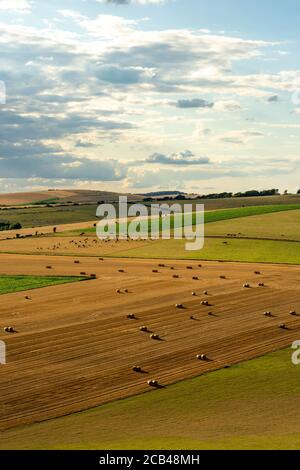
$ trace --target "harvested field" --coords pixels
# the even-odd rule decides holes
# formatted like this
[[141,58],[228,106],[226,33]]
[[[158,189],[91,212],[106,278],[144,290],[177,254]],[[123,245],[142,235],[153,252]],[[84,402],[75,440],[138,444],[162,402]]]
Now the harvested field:
[[[3,295],[0,310],[0,339],[7,341],[7,365],[0,368],[0,392],[2,399],[0,414],[0,428],[4,429],[67,414],[99,405],[103,403],[149,390],[147,381],[155,378],[162,386],[267,353],[291,344],[300,335],[300,317],[288,315],[291,310],[300,311],[300,267],[239,264],[230,263],[204,262],[200,269],[197,263],[189,262],[193,268],[192,272],[186,269],[186,262],[175,261],[171,262],[180,278],[174,280],[168,263],[156,273],[152,273],[158,262],[134,260],[81,258],[79,267],[72,257],[0,255],[2,273],[39,275],[45,272],[45,265],[50,264],[55,275],[78,275],[80,271],[97,274],[97,279],[75,285],[63,285],[30,291],[31,301],[25,301],[26,292]],[[14,335],[4,335],[2,327],[13,323],[18,333]],[[201,305],[203,290],[208,290],[209,307]],[[131,369],[137,364],[147,373],[139,375]],[[206,354],[208,361],[196,360],[196,354]],[[154,332],[161,339],[153,342],[149,336]],[[270,319],[262,315],[265,310],[273,311]],[[175,308],[175,303],[182,303],[185,307],[182,311]],[[245,282],[251,283],[251,289],[242,289]],[[191,283],[198,296],[191,297]],[[149,334],[139,331],[146,324]],[[127,314],[134,314],[135,320],[126,319]],[[192,281],[192,274],[199,276],[199,281]],[[279,328],[281,323],[286,323],[286,331]],[[257,287],[258,282],[264,282],[265,288]],[[261,271],[259,279],[254,270]],[[220,279],[220,274],[226,275],[226,279]]]
[[0,240],[0,252],[43,254],[76,255],[95,256],[112,254],[119,251],[137,248],[141,246],[151,246],[156,242],[148,241],[136,241],[132,240],[128,241],[122,240],[118,241],[112,240],[106,242],[95,237],[78,236],[76,237],[55,237],[48,236],[46,237],[31,237],[22,239]]

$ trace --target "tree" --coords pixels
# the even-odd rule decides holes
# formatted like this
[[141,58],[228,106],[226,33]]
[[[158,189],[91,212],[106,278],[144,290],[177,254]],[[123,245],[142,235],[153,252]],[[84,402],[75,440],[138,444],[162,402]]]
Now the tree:
[[21,223],[18,222],[10,226],[10,229],[15,230],[23,229],[22,228],[22,227]]

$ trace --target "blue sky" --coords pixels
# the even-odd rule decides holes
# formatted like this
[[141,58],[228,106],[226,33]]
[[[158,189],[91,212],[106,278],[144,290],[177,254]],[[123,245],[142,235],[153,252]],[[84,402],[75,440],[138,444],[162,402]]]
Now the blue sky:
[[[299,189],[300,71],[300,34],[297,22],[300,14],[300,3],[295,0],[201,0],[65,0],[46,2],[35,0],[0,0],[0,104],[0,192],[54,187],[103,189],[136,192],[160,189],[177,189],[193,192],[235,191],[276,187],[293,191]],[[3,95],[4,83],[6,90],[6,101]]]

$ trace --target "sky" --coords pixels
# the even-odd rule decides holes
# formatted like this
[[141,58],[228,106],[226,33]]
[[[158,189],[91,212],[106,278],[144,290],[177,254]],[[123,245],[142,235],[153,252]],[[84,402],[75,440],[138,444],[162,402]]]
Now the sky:
[[206,193],[276,188],[293,192],[300,188],[299,168],[300,120],[300,0],[148,0],[53,0],[49,2],[37,0],[0,0],[0,193],[51,188],[101,189],[122,192],[145,192],[159,190],[180,190],[192,193]]

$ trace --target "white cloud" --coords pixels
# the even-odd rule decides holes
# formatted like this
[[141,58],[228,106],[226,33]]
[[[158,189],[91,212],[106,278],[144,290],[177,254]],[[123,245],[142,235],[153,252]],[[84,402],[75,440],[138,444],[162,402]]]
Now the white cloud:
[[31,6],[29,1],[27,0],[1,0],[0,3],[0,11],[19,11],[25,13],[29,13],[31,10]]
[[265,134],[263,132],[255,130],[241,130],[237,131],[230,131],[218,136],[218,140],[219,140],[226,143],[241,144],[247,143],[248,141],[252,139],[264,137]]

